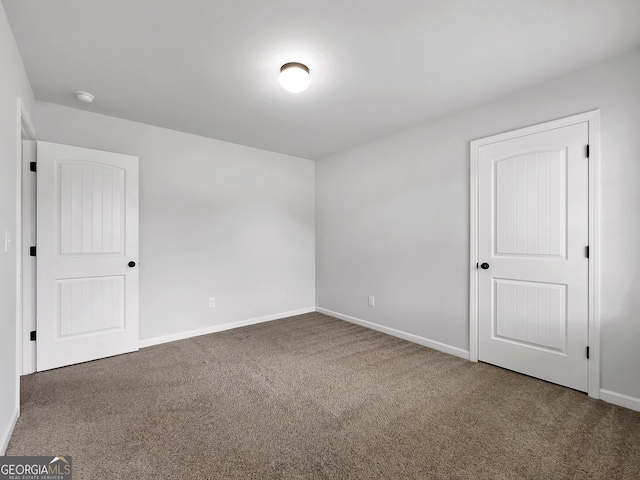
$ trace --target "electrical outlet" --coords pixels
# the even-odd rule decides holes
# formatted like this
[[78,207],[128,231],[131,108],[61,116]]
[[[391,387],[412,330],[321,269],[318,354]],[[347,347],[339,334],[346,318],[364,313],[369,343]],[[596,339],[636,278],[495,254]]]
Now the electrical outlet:
[[214,308],[215,306],[215,297],[210,297],[209,300],[209,308]]
[[368,305],[374,307],[375,305],[375,297],[373,296],[368,296]]

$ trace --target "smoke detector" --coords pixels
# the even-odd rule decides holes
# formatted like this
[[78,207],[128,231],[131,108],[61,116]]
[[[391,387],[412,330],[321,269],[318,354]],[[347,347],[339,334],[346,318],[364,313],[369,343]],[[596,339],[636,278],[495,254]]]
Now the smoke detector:
[[88,104],[92,103],[95,98],[95,96],[87,92],[83,91],[75,91],[74,93],[77,99],[82,102]]

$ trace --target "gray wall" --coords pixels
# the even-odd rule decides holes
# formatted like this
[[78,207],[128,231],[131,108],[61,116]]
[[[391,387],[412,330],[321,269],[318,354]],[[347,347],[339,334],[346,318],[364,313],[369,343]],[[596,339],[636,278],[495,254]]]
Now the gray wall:
[[[640,51],[635,52],[457,114],[448,116],[318,161],[316,171],[316,306],[461,349],[469,349],[469,141],[479,138],[599,108],[601,112],[601,301],[602,343],[601,388],[640,398],[640,227]],[[367,295],[375,295],[376,307],[367,307]]]
[[[274,153],[47,103],[36,102],[35,122],[39,140],[135,155],[140,158],[140,336],[142,340],[315,306],[314,200],[315,168],[313,161]],[[208,297],[216,297],[216,308],[208,309]]]
[[[3,448],[13,421],[18,412],[17,393],[16,356],[17,352],[16,339],[16,266],[18,250],[16,246],[17,236],[17,199],[19,140],[20,134],[17,105],[17,96],[23,100],[26,109],[29,114],[33,105],[33,95],[3,8],[0,5],[0,333],[0,453],[4,453]],[[9,251],[4,253],[5,231],[10,237]]]

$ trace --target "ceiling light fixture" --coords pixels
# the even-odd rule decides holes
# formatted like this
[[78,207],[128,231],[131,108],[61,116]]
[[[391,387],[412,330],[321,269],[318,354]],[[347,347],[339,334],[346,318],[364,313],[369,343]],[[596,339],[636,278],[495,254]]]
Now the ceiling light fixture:
[[292,93],[298,93],[307,89],[310,84],[309,68],[303,64],[295,62],[291,62],[283,65],[280,70],[279,81],[282,87],[286,90]]
[[94,95],[84,91],[75,91],[74,93],[77,99],[82,102],[88,104],[92,103],[95,98]]

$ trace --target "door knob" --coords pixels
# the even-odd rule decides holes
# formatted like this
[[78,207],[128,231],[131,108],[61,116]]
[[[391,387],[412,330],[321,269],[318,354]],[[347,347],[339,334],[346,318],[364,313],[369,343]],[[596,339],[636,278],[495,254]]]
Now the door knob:
[[136,263],[134,261],[130,261],[128,264],[129,267],[131,268],[135,267]]
[[490,265],[489,264],[485,262],[480,265],[480,268],[485,269],[485,270],[489,268]]

